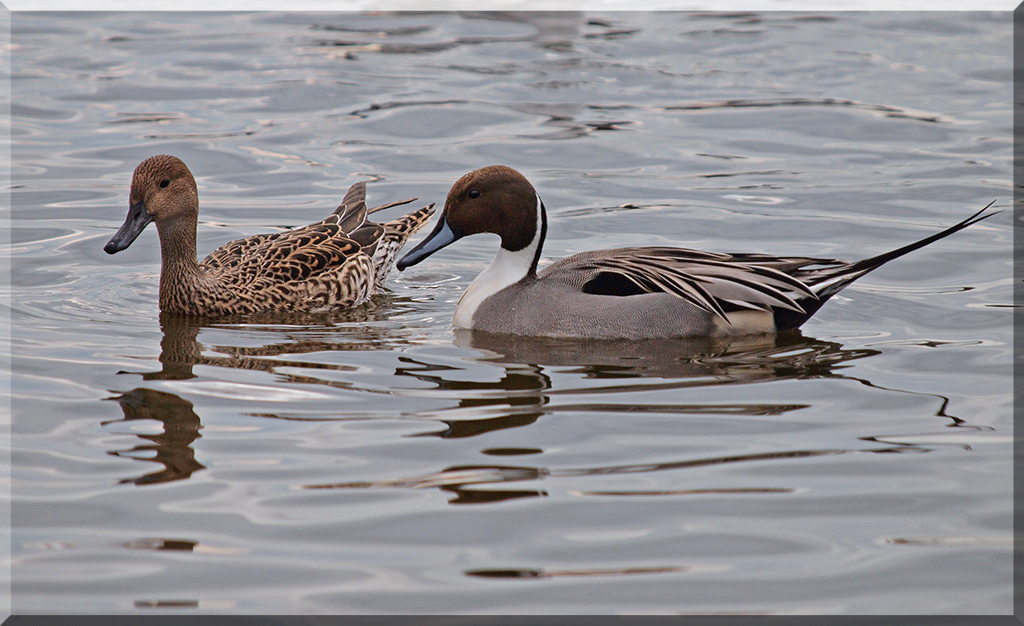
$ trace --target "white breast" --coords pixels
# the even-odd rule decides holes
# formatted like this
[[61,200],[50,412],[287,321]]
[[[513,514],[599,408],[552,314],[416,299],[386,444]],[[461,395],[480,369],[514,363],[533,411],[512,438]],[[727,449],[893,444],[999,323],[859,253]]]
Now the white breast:
[[517,252],[510,252],[502,248],[487,268],[476,277],[459,300],[454,313],[453,324],[456,328],[473,328],[472,318],[478,308],[486,299],[505,288],[518,282],[524,278],[529,270],[533,259],[533,252],[528,252],[532,246]]
[[456,307],[453,319],[453,326],[457,328],[473,328],[473,317],[480,305],[488,298],[498,292],[520,281],[528,274],[539,247],[542,243],[543,233],[542,203],[538,195],[537,200],[537,224],[533,240],[523,249],[513,253],[501,247],[492,262],[471,283],[460,299]]

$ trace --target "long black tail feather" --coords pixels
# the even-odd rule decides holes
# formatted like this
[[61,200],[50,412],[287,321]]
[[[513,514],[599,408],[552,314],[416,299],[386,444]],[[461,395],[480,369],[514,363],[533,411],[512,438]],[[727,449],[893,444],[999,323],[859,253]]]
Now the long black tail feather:
[[890,261],[912,252],[999,213],[1001,211],[986,212],[996,202],[993,201],[971,216],[944,230],[920,240],[891,251],[824,272],[813,280],[806,280],[818,299],[803,298],[798,301],[803,309],[803,313],[781,309],[775,311],[776,327],[781,330],[797,328],[813,315],[827,300],[859,278]]

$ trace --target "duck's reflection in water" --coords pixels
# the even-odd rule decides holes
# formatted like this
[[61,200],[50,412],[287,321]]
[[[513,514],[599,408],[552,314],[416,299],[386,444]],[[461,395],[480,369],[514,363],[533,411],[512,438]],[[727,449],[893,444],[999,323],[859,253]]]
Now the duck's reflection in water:
[[[459,397],[457,406],[441,413],[453,413],[453,419],[441,419],[448,427],[423,434],[448,438],[468,437],[534,423],[543,413],[561,411],[645,412],[696,414],[777,415],[808,406],[781,403],[638,405],[618,402],[573,404],[563,398],[579,395],[593,395],[644,392],[796,379],[842,377],[837,372],[846,362],[879,353],[874,350],[847,350],[837,343],[802,337],[799,333],[742,338],[728,341],[705,338],[694,340],[609,341],[531,338],[456,330],[456,345],[484,352],[477,360],[485,364],[498,364],[505,370],[500,380],[492,382],[463,379],[464,370],[402,356],[396,375],[410,376]],[[556,374],[599,383],[555,389],[550,377]],[[558,407],[549,407],[553,397],[559,400]]]
[[[280,358],[284,355],[299,355],[330,351],[380,350],[403,343],[406,333],[372,325],[396,308],[386,296],[356,309],[336,313],[320,318],[306,314],[290,319],[280,316],[265,320],[249,317],[242,324],[225,321],[212,322],[170,314],[161,314],[160,321],[163,334],[159,359],[161,370],[149,372],[118,372],[122,374],[138,374],[145,380],[189,380],[197,377],[193,370],[197,365],[270,372],[285,383],[312,383],[347,388],[353,387],[350,383],[294,373],[280,373],[283,367],[303,371],[326,370],[348,372],[357,369],[348,365]],[[109,451],[110,455],[163,464],[164,470],[120,482],[146,485],[185,479],[205,467],[196,460],[192,444],[200,437],[201,421],[190,402],[173,393],[147,388],[136,388],[109,399],[117,401],[123,411],[124,419],[104,422],[103,426],[141,420],[154,420],[164,429],[160,434],[134,434],[145,442],[130,449]],[[203,329],[237,331],[274,338],[274,343],[251,346],[204,345],[197,338]]]
[[199,431],[201,427],[200,418],[194,411],[191,403],[173,394],[145,388],[137,388],[111,399],[118,401],[124,415],[122,422],[132,422],[138,420],[152,420],[158,422],[164,431],[159,434],[136,434],[139,438],[149,443],[137,445],[128,450],[110,451],[111,455],[162,464],[165,469],[131,479],[125,479],[120,482],[141,485],[161,483],[189,478],[195,472],[205,468],[195,458],[191,444],[200,437]]
[[[657,463],[553,469],[542,467],[489,465],[453,466],[432,474],[388,480],[304,485],[305,489],[338,489],[342,490],[399,488],[404,489],[436,488],[456,495],[449,504],[483,504],[530,497],[540,497],[548,495],[543,489],[492,489],[485,486],[505,483],[588,476],[600,477],[651,472],[669,471],[748,462],[782,461],[852,453],[881,453],[926,452],[925,448],[908,444],[869,449],[845,449],[790,450],[756,454],[690,459]],[[739,488],[714,488],[639,490],[591,490],[575,492],[581,496],[674,496],[718,494],[723,495],[756,494],[765,495],[791,493],[795,489],[787,488],[754,486]]]
[[573,371],[589,378],[634,378],[689,379],[691,385],[728,384],[799,378],[830,377],[845,362],[878,354],[876,350],[848,350],[837,343],[805,337],[799,331],[732,338],[716,338],[704,337],[681,339],[627,340],[607,340],[603,341],[525,337],[457,330],[455,344],[494,353],[481,359],[501,363],[528,363],[553,367],[577,367]]
[[[440,418],[446,427],[442,429],[421,433],[417,436],[434,436],[453,439],[471,437],[504,429],[532,425],[543,413],[542,406],[547,403],[547,393],[553,385],[541,366],[528,364],[507,366],[499,381],[479,381],[458,379],[457,374],[465,371],[406,357],[399,357],[403,365],[396,369],[396,376],[409,376],[431,384],[435,390],[458,397],[456,406],[441,411],[441,415],[454,414],[452,419]],[[446,379],[446,372],[453,376]]]
[[[249,317],[234,323],[230,320],[211,321],[163,313],[159,316],[163,334],[159,359],[162,369],[154,372],[137,372],[146,380],[185,380],[197,377],[192,370],[197,365],[272,372],[283,377],[286,382],[330,384],[326,381],[310,376],[280,374],[279,370],[290,367],[306,369],[327,369],[350,372],[355,368],[341,364],[281,359],[281,355],[296,355],[336,351],[368,351],[392,349],[410,342],[410,333],[372,324],[382,318],[376,312],[388,310],[387,302],[375,301],[353,310],[336,312],[319,317],[308,314],[297,315],[292,318],[280,315],[265,319]],[[198,341],[199,332],[204,329],[246,332],[273,338],[275,342],[252,346],[205,345]]]
[[[282,323],[210,324],[164,315],[159,371],[141,373],[146,380],[184,380],[196,377],[195,365],[273,372],[276,385],[311,384],[361,391],[345,374],[356,369],[335,359],[304,359],[299,355],[357,350],[392,352],[399,363],[391,389],[365,389],[384,398],[389,395],[425,399],[424,409],[384,411],[388,418],[444,424],[413,436],[464,439],[531,425],[544,415],[630,413],[634,414],[762,416],[783,415],[810,405],[764,399],[751,402],[671,402],[681,395],[661,392],[798,379],[845,378],[842,371],[850,361],[878,354],[874,349],[847,349],[838,343],[804,337],[797,333],[729,341],[700,340],[694,341],[609,342],[556,340],[457,332],[455,343],[466,355],[453,360],[450,351],[435,361],[422,355],[430,352],[403,348],[422,345],[415,333],[390,324],[374,325],[371,313],[353,312],[355,324],[290,326]],[[856,452],[921,451],[921,446],[861,436],[856,447],[846,450],[784,450],[748,455],[690,458],[647,464],[552,469],[520,463],[451,466],[425,475],[372,481],[306,485],[318,489],[433,487],[455,494],[454,503],[480,503],[547,495],[535,486],[516,490],[483,487],[492,484],[543,480],[555,476],[607,475],[680,469],[715,464],[786,459]],[[137,434],[145,443],[110,454],[163,464],[165,470],[124,481],[140,485],[184,479],[204,467],[196,461],[191,445],[199,438],[200,420],[189,401],[165,391],[137,387],[115,398],[124,412],[123,422],[148,419],[161,423],[162,434]],[[491,457],[524,459],[544,452],[542,444],[535,447],[491,447],[478,452]],[[232,338],[236,330],[243,346],[202,345],[197,336],[205,328]],[[366,420],[369,416],[342,408],[328,416],[301,417],[308,420]],[[586,495],[630,495],[625,492],[592,489]],[[739,490],[773,494],[773,488],[754,486]],[[413,389],[400,384],[403,376],[417,380]],[[697,493],[702,491],[683,489],[658,493]],[[865,451],[864,442],[877,447]]]
[[[842,364],[878,353],[869,349],[848,350],[837,343],[804,337],[798,333],[720,341],[705,339],[694,341],[604,341],[531,338],[456,331],[456,345],[481,351],[478,362],[501,365],[504,374],[496,381],[465,380],[465,369],[404,357],[395,375],[413,377],[459,399],[456,406],[440,413],[452,413],[452,419],[440,418],[448,427],[419,435],[447,438],[469,437],[534,423],[542,415],[570,412],[644,412],[692,415],[780,415],[809,405],[772,402],[721,404],[629,404],[616,399],[616,394],[755,383],[790,379],[841,378]],[[677,470],[723,464],[797,459],[857,452],[897,452],[921,449],[897,444],[876,449],[809,449],[679,460],[656,463],[551,469],[541,466],[489,464],[452,466],[431,474],[385,480],[306,485],[310,489],[436,488],[454,494],[451,504],[475,504],[547,495],[545,489],[488,489],[487,485],[540,481],[560,477],[601,476]],[[756,486],[747,488],[634,491],[586,491],[578,495],[680,495],[706,493],[788,493],[791,489]],[[487,455],[523,457],[544,452],[536,448],[494,448],[481,451]],[[589,384],[555,387],[553,377],[565,375]],[[594,402],[588,398],[605,395],[607,402]],[[588,397],[584,402],[572,402],[573,396]]]

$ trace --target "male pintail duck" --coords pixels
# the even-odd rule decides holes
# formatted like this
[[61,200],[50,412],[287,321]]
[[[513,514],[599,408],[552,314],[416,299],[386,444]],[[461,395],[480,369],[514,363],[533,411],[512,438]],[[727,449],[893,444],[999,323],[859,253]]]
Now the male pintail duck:
[[353,184],[336,210],[322,221],[288,231],[257,235],[227,243],[197,263],[196,240],[199,201],[196,183],[187,166],[177,157],[161,155],[144,160],[134,171],[130,192],[129,210],[125,222],[103,249],[110,255],[128,248],[150,222],[156,222],[160,242],[162,261],[159,295],[160,310],[185,315],[215,317],[263,313],[328,311],[359,305],[382,287],[399,250],[409,236],[426,224],[434,209],[434,203],[383,225],[367,221],[368,214],[414,201],[405,200],[367,209],[364,182]]
[[545,205],[523,174],[504,166],[490,166],[469,173],[454,183],[434,230],[396,264],[401,271],[463,237],[478,233],[494,233],[501,237],[501,246],[494,260],[469,286],[456,306],[453,326],[498,333],[534,336],[629,339],[699,336],[731,336],[782,331],[799,327],[831,297],[856,279],[891,260],[943,238],[994,214],[984,209],[948,229],[893,251],[857,262],[801,257],[776,257],[760,254],[726,254],[667,247],[632,247],[585,252],[560,260],[537,272],[547,226]]

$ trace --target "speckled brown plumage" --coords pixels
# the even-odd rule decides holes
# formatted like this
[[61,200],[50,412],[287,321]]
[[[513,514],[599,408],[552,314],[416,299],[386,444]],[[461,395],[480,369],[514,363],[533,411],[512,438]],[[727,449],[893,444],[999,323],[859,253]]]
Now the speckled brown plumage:
[[408,237],[424,226],[435,209],[433,204],[382,225],[367,220],[368,214],[414,201],[406,200],[368,209],[365,202],[365,182],[354,183],[337,209],[322,221],[288,231],[257,235],[227,243],[197,263],[195,242],[198,213],[198,196],[195,181],[185,164],[175,157],[163,155],[144,160],[135,170],[131,188],[129,213],[123,226],[104,248],[110,254],[126,249],[151,220],[156,223],[160,240],[162,261],[159,302],[162,311],[187,315],[213,317],[280,312],[316,312],[357,306],[382,288],[395,256]]

